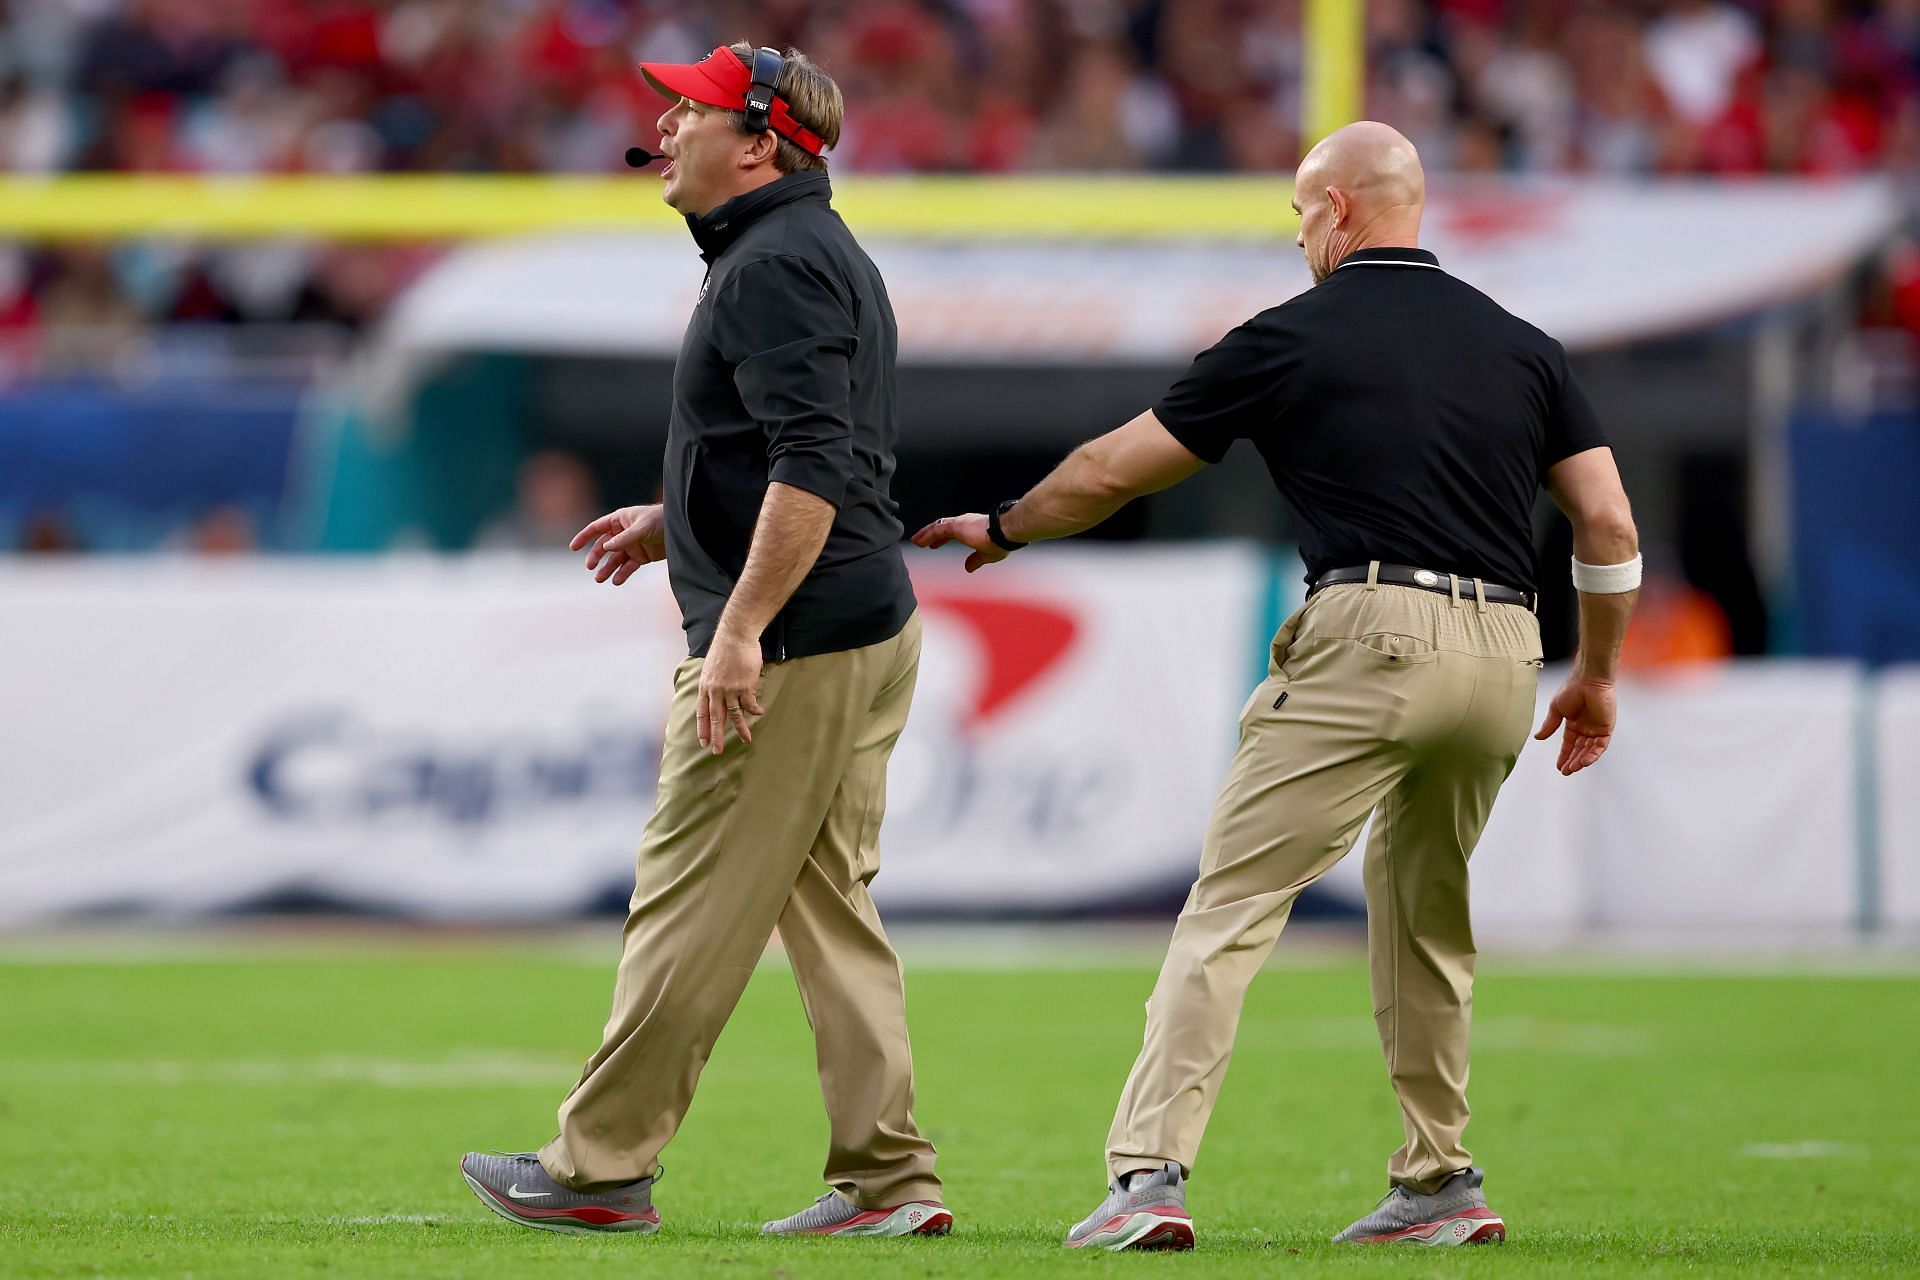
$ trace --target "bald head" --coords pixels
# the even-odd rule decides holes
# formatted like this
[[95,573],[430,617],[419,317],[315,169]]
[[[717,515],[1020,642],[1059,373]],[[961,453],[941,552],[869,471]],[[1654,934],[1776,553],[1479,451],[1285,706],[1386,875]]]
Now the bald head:
[[1424,203],[1425,187],[1424,172],[1416,149],[1404,135],[1387,125],[1364,120],[1335,131],[1312,148],[1297,170],[1297,186],[1331,186],[1345,190],[1362,211],[1377,212],[1396,207],[1418,207]]
[[1335,131],[1313,147],[1297,169],[1295,207],[1302,217],[1299,242],[1317,284],[1350,253],[1368,247],[1416,247],[1425,195],[1425,175],[1416,148],[1403,134],[1384,124],[1364,120]]

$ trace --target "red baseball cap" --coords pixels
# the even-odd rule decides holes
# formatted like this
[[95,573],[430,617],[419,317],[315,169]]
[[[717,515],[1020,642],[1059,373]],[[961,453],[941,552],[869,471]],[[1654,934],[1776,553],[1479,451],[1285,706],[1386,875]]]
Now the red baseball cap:
[[[640,72],[657,91],[670,98],[681,98],[725,110],[740,111],[746,108],[746,95],[752,84],[752,73],[727,45],[718,47],[696,63],[684,64],[645,62],[639,64]],[[769,125],[778,134],[815,157],[822,155],[824,144],[820,136],[795,120],[785,99],[775,95],[769,115]]]

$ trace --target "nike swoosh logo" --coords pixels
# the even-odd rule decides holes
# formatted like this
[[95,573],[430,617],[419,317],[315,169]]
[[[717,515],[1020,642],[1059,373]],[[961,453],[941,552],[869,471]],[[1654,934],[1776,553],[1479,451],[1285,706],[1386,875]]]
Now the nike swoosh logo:
[[548,1198],[555,1193],[527,1193],[521,1192],[516,1183],[509,1187],[507,1194],[512,1198],[519,1200],[526,1200],[540,1198]]

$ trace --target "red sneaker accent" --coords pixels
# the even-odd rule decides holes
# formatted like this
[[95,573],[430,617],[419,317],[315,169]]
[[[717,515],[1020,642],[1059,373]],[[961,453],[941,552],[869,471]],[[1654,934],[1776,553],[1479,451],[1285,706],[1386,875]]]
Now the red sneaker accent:
[[1397,1231],[1363,1238],[1366,1243],[1388,1243],[1408,1241],[1431,1245],[1441,1244],[1454,1245],[1499,1243],[1505,1240],[1505,1223],[1491,1208],[1475,1207],[1452,1214],[1433,1222],[1419,1224]]
[[954,1220],[952,1214],[942,1206],[925,1221],[912,1229],[909,1234],[927,1236],[944,1236],[951,1232]]
[[1195,1234],[1191,1217],[1181,1208],[1169,1205],[1130,1210],[1116,1215],[1105,1222],[1096,1230],[1069,1246],[1074,1248],[1091,1247],[1113,1249],[1114,1245],[1101,1237],[1121,1230],[1143,1218],[1161,1220],[1160,1224],[1151,1227],[1143,1234],[1120,1248],[1128,1250],[1164,1251],[1185,1251],[1195,1248]]
[[[909,1213],[908,1219],[898,1224],[906,1229],[885,1234],[936,1236],[948,1234],[953,1224],[953,1216],[944,1206],[931,1202],[910,1202],[890,1209],[863,1211],[844,1222],[830,1226],[808,1229],[798,1234],[836,1235],[841,1234],[879,1234],[868,1229],[887,1222],[903,1212]],[[923,1220],[914,1221],[911,1213],[914,1209],[926,1212]]]
[[834,1234],[844,1230],[852,1229],[886,1220],[889,1215],[889,1211],[864,1211],[852,1218],[840,1223],[828,1226],[807,1229],[803,1234]]

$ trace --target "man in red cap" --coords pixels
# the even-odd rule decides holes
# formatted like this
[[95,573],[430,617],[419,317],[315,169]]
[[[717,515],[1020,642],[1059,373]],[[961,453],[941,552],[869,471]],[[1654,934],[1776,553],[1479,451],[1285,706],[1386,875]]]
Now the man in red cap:
[[622,584],[641,566],[664,559],[688,636],[690,657],[676,669],[656,808],[644,837],[605,1040],[559,1111],[559,1134],[538,1153],[464,1157],[461,1172],[486,1207],[519,1224],[557,1231],[656,1231],[657,1157],[687,1111],[700,1070],[777,925],[813,1029],[831,1136],[824,1196],[791,1217],[763,1224],[769,1234],[942,1235],[950,1228],[930,1144],[916,1129],[902,974],[866,886],[876,874],[887,762],[904,727],[917,675],[921,626],[899,547],[904,533],[889,492],[896,435],[894,318],[881,277],[832,208],[823,152],[837,141],[843,104],[835,83],[803,56],[737,44],[690,65],[642,64],[647,80],[675,103],[660,119],[667,203],[684,215],[709,271],[677,361],[661,504],[623,508],[592,522],[572,540],[598,581]]

